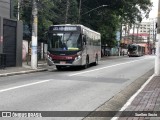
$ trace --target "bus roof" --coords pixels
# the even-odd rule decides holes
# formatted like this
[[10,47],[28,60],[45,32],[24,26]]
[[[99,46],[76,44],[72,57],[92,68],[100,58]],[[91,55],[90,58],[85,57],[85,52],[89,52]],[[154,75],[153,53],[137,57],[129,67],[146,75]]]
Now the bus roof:
[[137,46],[139,45],[134,43],[132,44],[128,44],[131,45],[136,45],[134,46],[138,45]]
[[60,26],[74,26],[83,28],[87,30],[95,33],[100,35],[100,33],[90,29],[90,28],[87,27],[83,25],[79,24],[60,24],[58,25],[52,25],[49,27]]

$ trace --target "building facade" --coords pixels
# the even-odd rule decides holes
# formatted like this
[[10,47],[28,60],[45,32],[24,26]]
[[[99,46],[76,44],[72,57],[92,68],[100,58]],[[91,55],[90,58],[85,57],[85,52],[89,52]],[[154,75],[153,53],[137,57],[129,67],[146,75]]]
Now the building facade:
[[154,41],[156,32],[155,29],[155,23],[153,22],[142,22],[139,27],[139,33],[145,33],[149,34],[149,38],[148,38],[152,43]]
[[11,11],[11,0],[0,0],[0,16],[6,18],[10,18],[11,14],[10,15]]
[[138,44],[145,47],[145,54],[151,54],[152,52],[155,48],[156,32],[155,25],[155,21],[150,21],[152,22],[143,22],[132,25],[132,28],[128,28],[130,27],[127,25],[122,26],[122,34],[121,47],[124,48],[129,44],[133,43]]
[[0,54],[5,54],[6,56],[5,62],[7,67],[22,66],[22,48],[23,30],[23,26],[22,22],[15,20],[11,19],[12,7],[11,8],[13,0],[0,0]]

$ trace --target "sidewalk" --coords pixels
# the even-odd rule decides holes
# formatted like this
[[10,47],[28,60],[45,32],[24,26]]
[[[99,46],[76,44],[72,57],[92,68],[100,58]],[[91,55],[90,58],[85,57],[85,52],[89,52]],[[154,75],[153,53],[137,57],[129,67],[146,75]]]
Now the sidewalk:
[[117,120],[160,120],[160,76],[155,76],[153,75],[141,88],[138,92],[134,94],[122,108],[125,110],[121,110],[119,111],[123,111],[120,118],[116,119]]
[[22,65],[22,67],[7,67],[3,69],[0,69],[0,77],[8,76],[22,74],[33,73],[34,72],[47,71],[48,70],[46,61],[38,61],[38,66],[36,70],[31,68],[30,61],[27,65],[27,62],[23,62]]
[[[7,67],[3,69],[0,69],[0,77],[15,75],[22,74],[32,73],[35,72],[46,71],[51,68],[48,67],[48,66],[46,61],[44,60],[42,61],[38,61],[38,68],[35,70],[31,68],[31,63],[29,62],[30,63],[24,62],[23,61],[22,67]],[[123,57],[121,56],[104,56],[101,60],[111,59],[115,59],[116,58]]]

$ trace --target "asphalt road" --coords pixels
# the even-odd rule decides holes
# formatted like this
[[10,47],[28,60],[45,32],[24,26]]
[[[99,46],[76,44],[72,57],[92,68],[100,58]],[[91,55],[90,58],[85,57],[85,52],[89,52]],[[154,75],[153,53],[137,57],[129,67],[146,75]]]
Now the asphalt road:
[[[154,56],[144,56],[142,57],[124,57],[110,58],[103,60],[101,60],[97,66],[92,66],[87,69],[82,69],[68,68],[61,71],[56,70],[44,72],[34,73],[23,75],[18,75],[0,78],[0,111],[92,111],[96,109],[104,103],[109,100],[118,93],[135,80],[150,70],[154,67]],[[45,118],[45,119],[57,120],[58,118]],[[66,118],[67,119],[71,120],[71,119],[75,120],[75,118]],[[78,120],[83,118],[79,117]],[[65,118],[59,118],[64,120]]]

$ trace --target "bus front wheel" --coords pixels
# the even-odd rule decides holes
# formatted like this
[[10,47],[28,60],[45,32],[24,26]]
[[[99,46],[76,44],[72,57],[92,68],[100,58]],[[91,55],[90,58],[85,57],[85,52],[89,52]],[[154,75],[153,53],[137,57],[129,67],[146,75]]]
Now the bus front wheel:
[[62,66],[56,66],[57,70],[62,70]]
[[96,54],[95,60],[94,64],[95,66],[98,65],[98,55]]

